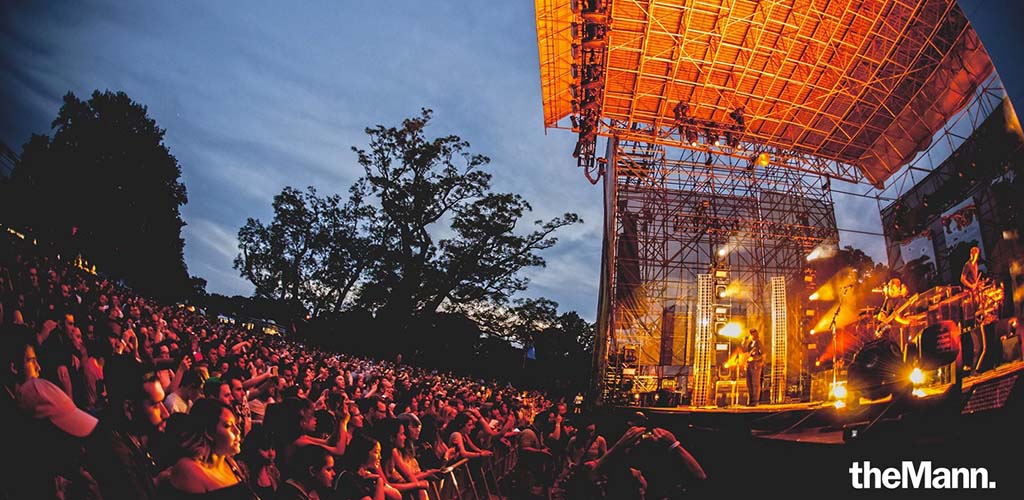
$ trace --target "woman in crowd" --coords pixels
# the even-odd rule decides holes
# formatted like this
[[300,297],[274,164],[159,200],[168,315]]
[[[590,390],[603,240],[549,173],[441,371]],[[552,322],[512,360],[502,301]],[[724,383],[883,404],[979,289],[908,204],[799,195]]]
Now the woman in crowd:
[[244,475],[249,478],[251,487],[262,500],[268,500],[276,498],[276,493],[281,481],[281,474],[275,463],[276,451],[266,429],[261,426],[256,426],[244,439],[238,463]]
[[317,421],[312,402],[304,398],[289,398],[284,401],[282,410],[283,424],[279,431],[279,454],[285,474],[291,472],[292,458],[298,449],[308,446],[317,446],[325,449],[333,455],[338,456],[344,455],[347,443],[344,437],[348,423],[347,418],[343,417],[338,424],[339,428],[334,436],[336,440],[332,441],[314,436],[317,426]]
[[167,493],[169,498],[253,499],[257,498],[233,457],[240,452],[242,437],[234,412],[231,407],[216,399],[205,398],[196,402],[189,414],[190,424],[189,435],[183,443],[185,456],[176,462],[171,471]]
[[417,457],[417,445],[420,441],[423,425],[417,416],[413,413],[403,413],[396,418],[404,431],[403,445],[395,447],[392,458],[395,468],[409,481],[432,480],[439,478],[440,468],[434,468],[423,470]]
[[442,439],[437,419],[433,414],[425,414],[422,419],[420,437],[416,442],[417,454],[417,459],[420,465],[428,469],[439,469],[443,466],[454,452],[449,453],[449,448]]
[[475,458],[492,456],[492,452],[488,450],[480,450],[472,441],[469,437],[474,423],[473,417],[467,412],[461,412],[446,426],[443,435],[447,436],[446,441],[450,448],[457,450],[459,456],[463,458]]
[[379,422],[375,425],[374,429],[381,446],[381,470],[389,484],[402,493],[404,497],[411,497],[420,500],[427,500],[426,490],[430,485],[425,479],[417,479],[413,474],[403,474],[398,465],[400,458],[396,460],[396,456],[400,456],[400,449],[405,449],[407,438],[405,429],[398,420],[389,418]]
[[387,485],[386,480],[381,473],[380,459],[381,447],[379,443],[372,438],[362,435],[357,435],[350,444],[344,459],[343,471],[338,475],[335,487],[338,500],[400,500],[401,494]]

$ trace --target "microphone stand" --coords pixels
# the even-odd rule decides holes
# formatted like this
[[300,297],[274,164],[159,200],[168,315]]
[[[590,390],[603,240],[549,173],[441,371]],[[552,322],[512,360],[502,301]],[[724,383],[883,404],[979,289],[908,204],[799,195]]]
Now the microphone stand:
[[843,299],[851,287],[852,289],[852,285],[847,285],[842,288],[842,292],[837,303],[837,308],[834,314],[829,327],[832,335],[833,351],[833,362],[832,366],[833,376],[833,380],[832,387],[834,388],[837,381],[837,376],[839,368],[837,361],[838,346],[837,331],[837,319],[843,304]]

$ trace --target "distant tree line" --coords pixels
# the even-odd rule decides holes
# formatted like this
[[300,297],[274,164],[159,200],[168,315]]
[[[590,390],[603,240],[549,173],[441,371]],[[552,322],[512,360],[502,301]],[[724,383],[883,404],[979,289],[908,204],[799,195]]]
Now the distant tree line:
[[567,386],[581,383],[588,371],[594,326],[573,312],[558,313],[557,304],[547,299],[518,299],[530,284],[522,270],[546,265],[541,252],[557,244],[556,231],[581,221],[571,212],[546,220],[524,221],[532,206],[518,194],[492,191],[488,157],[472,152],[469,143],[456,136],[427,137],[430,109],[393,127],[378,126],[366,129],[368,145],[352,148],[363,174],[343,196],[287,186],[272,201],[273,219],[266,222],[251,218],[238,230],[239,252],[233,266],[256,288],[253,297],[207,296],[205,279],[190,276],[184,260],[181,209],[188,201],[180,165],[164,143],[164,133],[145,108],[122,92],[95,91],[87,101],[68,92],[48,135],[32,135],[8,178],[0,180],[0,224],[16,228],[46,247],[43,252],[72,259],[81,254],[103,274],[122,281],[143,293],[167,301],[188,301],[207,308],[209,312],[272,319],[316,343],[356,353],[390,357],[400,353],[412,361],[443,368],[506,377],[527,367],[530,377]]

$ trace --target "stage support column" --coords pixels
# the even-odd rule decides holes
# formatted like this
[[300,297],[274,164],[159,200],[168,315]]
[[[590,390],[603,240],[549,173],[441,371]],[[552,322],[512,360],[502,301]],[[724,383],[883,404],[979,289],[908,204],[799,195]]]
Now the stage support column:
[[771,403],[777,404],[785,402],[787,383],[787,319],[786,286],[785,278],[780,276],[770,277],[771,317],[772,336],[771,341],[771,390],[770,399]]
[[697,279],[697,305],[694,368],[694,389],[691,406],[710,406],[710,401],[712,381],[712,361],[714,357],[714,340],[712,336],[712,322],[714,310],[713,297],[714,280],[712,274],[698,274]]

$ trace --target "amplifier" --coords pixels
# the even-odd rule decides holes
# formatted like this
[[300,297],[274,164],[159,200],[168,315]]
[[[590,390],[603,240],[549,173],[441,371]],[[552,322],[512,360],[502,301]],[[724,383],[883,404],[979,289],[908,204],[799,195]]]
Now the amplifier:
[[962,323],[964,319],[964,306],[962,298],[957,297],[945,300],[933,305],[929,306],[927,313],[928,323],[933,324],[943,321],[952,321],[958,323]]
[[715,382],[715,400],[718,407],[726,407],[736,405],[745,405],[748,399],[747,394],[748,393],[745,381],[720,381]]

